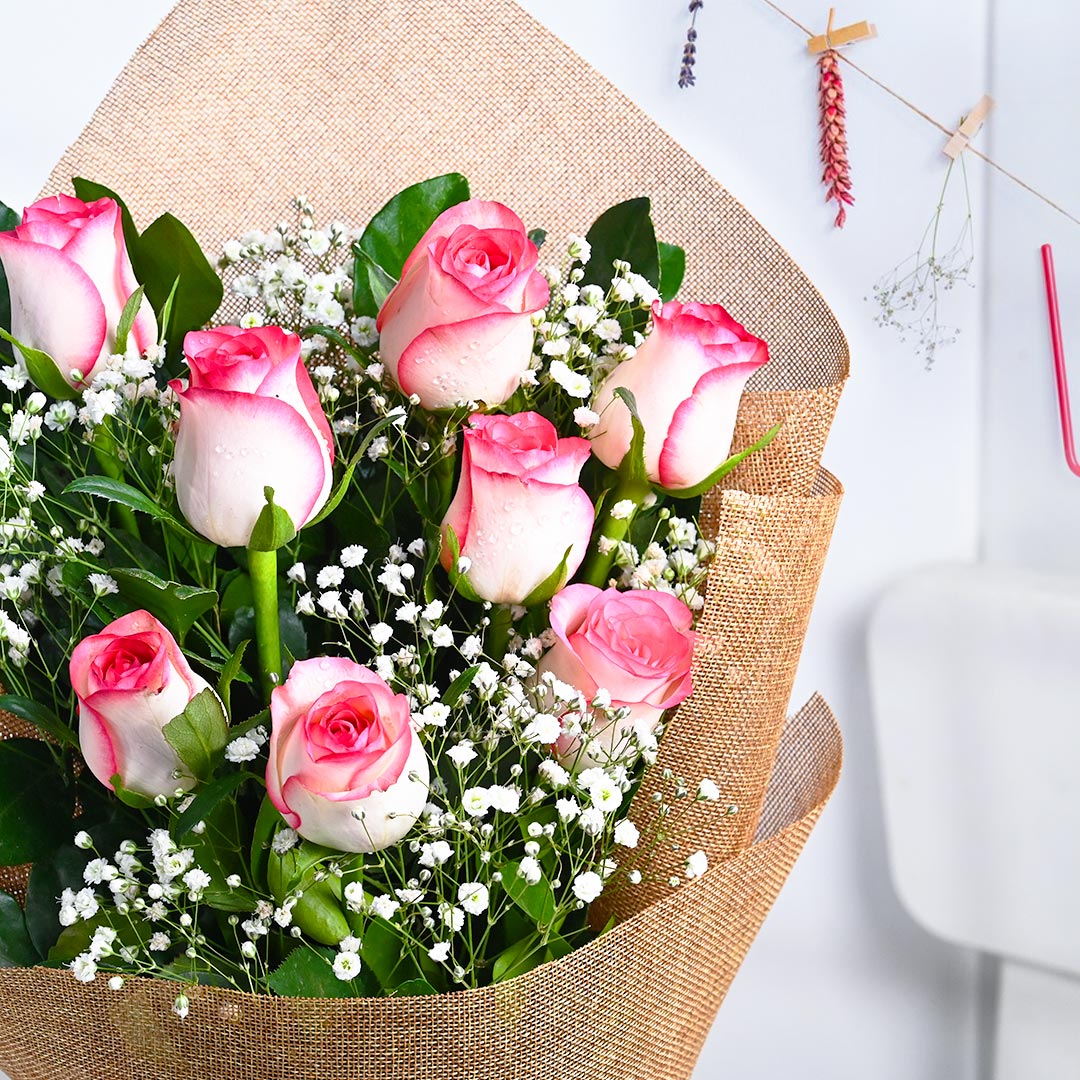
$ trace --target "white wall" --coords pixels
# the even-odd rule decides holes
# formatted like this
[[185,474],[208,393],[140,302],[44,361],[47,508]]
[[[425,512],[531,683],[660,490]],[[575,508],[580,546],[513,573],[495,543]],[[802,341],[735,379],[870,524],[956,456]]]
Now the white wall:
[[[978,539],[979,413],[984,381],[991,426],[1018,402],[1025,410],[1024,447],[1037,454],[1061,505],[1057,538],[1032,513],[1015,522],[1013,498],[1031,479],[1031,461],[1010,462],[1002,442],[983,496],[997,526],[987,545],[1007,555],[1038,543],[1065,562],[1080,514],[1080,499],[1065,512],[1071,478],[1056,465],[1047,415],[1048,374],[1031,232],[1058,225],[998,181],[991,184],[996,245],[1007,245],[1016,265],[994,293],[962,289],[951,296],[951,317],[965,332],[928,375],[909,347],[873,324],[874,306],[863,301],[875,280],[914,248],[931,213],[943,178],[942,136],[854,73],[846,73],[850,147],[857,201],[844,232],[834,231],[818,179],[816,73],[799,33],[758,0],[708,2],[699,17],[699,85],[686,92],[674,87],[686,20],[684,0],[520,0],[529,9],[645,108],[726,184],[795,256],[834,307],[850,339],[854,370],[825,460],[848,490],[796,687],[799,702],[819,688],[833,705],[845,730],[848,757],[841,786],[733,987],[702,1058],[697,1076],[769,1080],[792,1075],[816,1080],[975,1080],[975,958],[928,938],[901,910],[887,878],[862,641],[867,613],[878,591],[905,570],[927,562],[973,557]],[[50,27],[47,63],[30,47],[6,48],[0,78],[5,153],[0,161],[0,199],[16,205],[29,201],[139,41],[170,7],[169,0],[108,0],[89,18],[73,19],[64,0],[0,1],[5,41],[33,42],[39,26]],[[957,118],[988,86],[988,0],[876,0],[871,9],[842,8],[839,21],[872,16],[881,40],[857,47],[859,61],[945,121]],[[1001,36],[1001,96],[1013,96],[993,122],[1012,135],[1000,148],[1023,170],[1051,182],[1034,159],[1055,157],[1051,135],[1067,138],[1078,108],[1048,83],[1066,63],[1070,37],[1025,31],[1020,0],[998,0],[1004,23],[1030,45],[1028,62]],[[1064,283],[1080,281],[1080,238],[1057,226]],[[803,23],[820,22],[827,6],[817,0],[785,0]],[[983,350],[979,306],[992,296],[993,350]],[[976,223],[986,226],[985,172],[975,165]],[[1053,101],[1055,117],[1036,127],[1034,101]],[[1076,189],[1077,157],[1071,174],[1055,177],[1063,199]],[[1012,369],[1034,364],[1032,379],[1013,378]],[[1070,322],[1080,351],[1079,315]]]

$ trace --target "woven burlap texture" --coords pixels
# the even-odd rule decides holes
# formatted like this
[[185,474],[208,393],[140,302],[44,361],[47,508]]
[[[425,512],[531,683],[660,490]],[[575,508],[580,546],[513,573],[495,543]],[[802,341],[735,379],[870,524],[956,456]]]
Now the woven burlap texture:
[[[740,812],[702,836],[713,868],[643,909],[622,907],[623,922],[585,948],[502,986],[435,998],[341,1002],[261,998],[220,990],[198,990],[183,1024],[169,1014],[176,984],[134,979],[118,994],[46,969],[0,971],[0,1065],[16,1080],[186,1080],[511,1080],[678,1080],[689,1076],[716,1009],[835,784],[840,764],[840,736],[825,704],[817,697],[783,728],[793,675],[839,499],[839,485],[819,468],[821,455],[848,368],[847,345],[832,313],[802,272],[745,208],[649,118],[510,0],[182,0],[129,64],[78,140],[58,163],[44,193],[68,190],[72,176],[87,176],[120,191],[142,226],[167,209],[182,217],[211,254],[228,238],[287,217],[290,197],[305,193],[321,218],[363,223],[393,193],[421,178],[453,170],[469,176],[475,194],[507,202],[556,246],[623,197],[650,195],[660,237],[688,249],[688,274],[680,297],[720,303],[770,344],[772,359],[754,378],[740,410],[734,447],[746,446],[777,421],[784,428],[768,450],[754,455],[706,500],[702,529],[719,541],[721,554],[710,575],[702,644],[695,658],[695,704],[680,711],[663,743],[660,765],[688,778],[711,776]],[[239,308],[227,298],[218,319],[229,320]]]

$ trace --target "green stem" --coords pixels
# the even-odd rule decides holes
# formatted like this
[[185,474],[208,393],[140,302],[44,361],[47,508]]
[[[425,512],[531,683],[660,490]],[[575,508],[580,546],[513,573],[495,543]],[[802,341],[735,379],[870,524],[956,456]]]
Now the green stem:
[[[117,451],[117,445],[107,418],[95,432],[92,445],[97,462],[106,476],[115,480],[124,480],[124,467]],[[137,539],[142,539],[135,514],[131,508],[121,505],[115,505],[113,509],[123,529]]]
[[278,599],[277,551],[262,551],[249,548],[247,554],[254,601],[256,644],[265,697],[269,701],[271,692],[281,681],[282,672]]
[[510,605],[500,604],[493,607],[490,614],[490,623],[487,636],[487,654],[494,659],[500,659],[505,655],[512,630],[512,618]]
[[[628,536],[633,519],[642,502],[651,489],[649,485],[620,474],[615,487],[608,494],[602,515],[594,530],[595,540],[576,577],[577,581],[603,588],[607,587],[616,555],[617,544]],[[626,501],[633,503],[633,509],[628,516],[612,517],[612,511],[615,506]],[[602,537],[614,542],[607,553],[601,552],[598,545]]]

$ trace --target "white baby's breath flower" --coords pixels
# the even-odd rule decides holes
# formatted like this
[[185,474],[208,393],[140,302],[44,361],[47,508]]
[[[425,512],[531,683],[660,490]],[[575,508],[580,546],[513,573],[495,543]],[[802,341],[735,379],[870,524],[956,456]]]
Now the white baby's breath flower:
[[562,727],[558,718],[551,714],[541,713],[536,715],[524,730],[523,737],[526,741],[546,745],[550,745],[556,742],[562,734]]
[[367,554],[367,549],[360,545],[356,544],[347,546],[341,551],[340,558],[341,566],[349,568],[356,567],[362,564]]
[[561,798],[556,801],[556,810],[561,820],[565,823],[569,823],[573,821],[578,817],[580,810],[577,800],[573,796],[568,798]]
[[359,953],[342,951],[337,954],[333,962],[333,973],[340,981],[348,981],[356,977],[362,968]]
[[386,894],[382,894],[372,900],[369,907],[369,911],[374,915],[390,921],[402,904]]
[[462,768],[477,758],[477,753],[471,741],[467,740],[463,740],[444,752],[458,768]]
[[231,741],[226,747],[224,757],[229,761],[235,763],[241,763],[254,760],[258,755],[260,747],[254,740],[245,736],[241,736]]
[[518,876],[524,879],[528,885],[536,884],[541,880],[542,874],[541,868],[539,862],[533,856],[527,856],[521,859],[518,868]]
[[299,836],[297,832],[290,828],[286,827],[279,830],[275,836],[271,845],[274,852],[280,855],[286,853],[294,847],[299,841]]
[[146,947],[153,952],[159,952],[167,950],[170,946],[171,942],[168,934],[164,932],[155,932],[150,938]]
[[478,915],[487,910],[489,901],[488,889],[484,884],[476,882],[468,882],[460,885],[457,896],[459,902],[466,912],[473,915]]
[[428,950],[428,955],[431,960],[437,963],[444,963],[448,958],[451,946],[449,942],[440,942]]
[[487,795],[491,806],[498,811],[516,814],[520,807],[521,793],[519,789],[503,785],[491,785],[487,790]]
[[625,520],[631,517],[636,508],[635,501],[628,499],[616,501],[609,510],[610,517],[616,520]]
[[588,870],[578,875],[574,880],[571,887],[576,898],[584,903],[591,903],[602,893],[604,885],[602,878],[594,872]]
[[699,783],[697,794],[698,798],[705,801],[718,801],[721,796],[719,788],[711,779],[705,778]]
[[335,587],[341,584],[344,579],[344,571],[341,566],[333,565],[329,565],[321,568],[318,573],[316,579],[317,586],[321,589],[327,589]]
[[613,839],[616,844],[629,848],[633,848],[637,847],[640,836],[639,831],[635,824],[628,819],[624,819],[617,824],[613,832]]
[[87,983],[94,981],[97,971],[97,964],[88,952],[79,955],[72,960],[69,966],[76,980],[80,982]]
[[295,608],[296,614],[310,616],[316,613],[315,601],[313,595],[309,592],[301,595],[298,599]]
[[370,628],[371,637],[374,643],[379,646],[385,645],[393,636],[393,630],[389,625],[383,622],[379,622]]
[[699,850],[691,855],[686,861],[686,865],[685,874],[688,879],[696,878],[701,876],[708,870],[708,859],[704,851]]
[[559,359],[551,360],[548,371],[551,378],[556,383],[571,397],[586,398],[592,394],[592,387],[590,381],[586,375],[572,371],[565,362]]
[[588,835],[595,836],[602,832],[604,827],[604,817],[602,812],[595,807],[588,807],[581,811],[578,821],[579,827]]
[[118,593],[118,586],[116,580],[108,574],[102,573],[92,573],[88,575],[87,579],[94,592],[95,596],[100,597]]
[[570,779],[570,773],[553,759],[545,759],[538,768],[539,775],[546,780],[555,790],[566,786]]
[[437,648],[448,647],[453,645],[454,638],[452,629],[446,625],[440,625],[434,631],[431,636],[431,643]]
[[441,840],[429,844],[425,843],[421,847],[421,854],[419,860],[420,865],[430,867],[440,866],[447,862],[453,855],[453,850],[447,842]]
[[599,414],[585,406],[576,407],[573,414],[575,424],[584,429],[590,428],[596,425],[600,420]]

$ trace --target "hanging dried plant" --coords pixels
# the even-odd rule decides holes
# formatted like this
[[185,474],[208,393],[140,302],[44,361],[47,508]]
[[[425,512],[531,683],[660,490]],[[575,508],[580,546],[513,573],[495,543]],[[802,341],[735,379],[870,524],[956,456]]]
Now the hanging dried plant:
[[824,170],[822,180],[827,187],[826,202],[836,200],[838,208],[834,226],[843,228],[847,214],[846,207],[854,202],[847,148],[844,90],[837,51],[830,49],[822,54],[819,60],[820,75],[819,94],[821,136],[820,149]]
[[688,7],[691,17],[684,48],[678,83],[679,88],[687,88],[693,86],[696,80],[693,70],[696,59],[696,42],[697,38],[696,23],[697,12],[703,7],[704,0],[690,0]]

